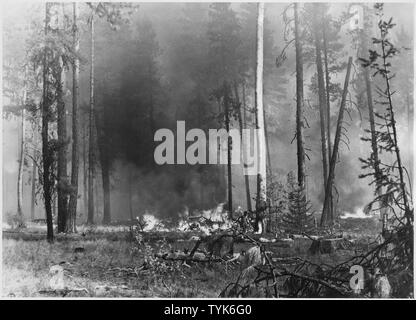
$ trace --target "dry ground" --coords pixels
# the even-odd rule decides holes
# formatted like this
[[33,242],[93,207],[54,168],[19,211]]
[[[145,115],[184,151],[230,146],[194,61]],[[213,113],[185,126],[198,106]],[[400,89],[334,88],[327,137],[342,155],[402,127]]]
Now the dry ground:
[[[122,229],[109,231],[97,230],[74,236],[59,236],[54,244],[46,243],[42,229],[33,232],[3,233],[3,272],[2,276],[3,296],[15,297],[74,296],[117,297],[217,297],[226,284],[238,277],[240,265],[220,263],[191,263],[184,265],[180,262],[168,262],[154,257],[154,253],[159,252],[193,247],[194,241],[183,240],[178,232],[170,233],[149,234],[146,245],[138,246],[131,238],[128,232]],[[297,239],[290,248],[268,243],[268,248],[276,257],[299,256],[316,263],[336,264],[350,257],[354,253],[347,250],[340,250],[332,254],[309,255],[307,251],[311,243],[309,239]],[[50,267],[58,264],[64,268],[65,286],[70,290],[56,291],[51,290],[49,283],[51,277],[49,273]],[[248,244],[237,244],[235,251],[247,249]],[[83,252],[75,252],[75,248],[84,248]],[[364,245],[368,240],[363,236],[361,240]]]

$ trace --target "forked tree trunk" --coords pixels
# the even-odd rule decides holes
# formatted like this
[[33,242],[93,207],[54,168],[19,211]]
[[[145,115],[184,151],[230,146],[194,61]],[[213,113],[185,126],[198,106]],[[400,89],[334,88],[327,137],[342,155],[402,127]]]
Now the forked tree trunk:
[[[328,160],[329,164],[331,157],[331,148],[332,150],[331,141],[331,125],[330,102],[330,84],[329,65],[328,58],[327,37],[326,33],[325,20],[322,13],[322,21],[323,43],[324,60],[325,70],[325,80],[326,102],[326,118],[327,140]],[[330,199],[329,214],[330,221],[334,221],[334,211],[333,202],[332,187],[329,195]]]
[[[325,192],[325,197],[323,210],[322,215],[327,211],[330,205],[330,193],[329,191],[332,187],[334,177],[336,161],[338,153],[339,146],[343,121],[344,112],[347,98],[349,80],[352,63],[352,57],[349,57],[346,76],[345,79],[342,97],[340,109],[338,117],[336,130],[334,142],[333,150],[329,167],[329,172],[328,179]],[[322,219],[321,224],[322,226]]]
[[[313,4],[314,8],[313,13],[313,18],[315,50],[315,55],[317,71],[318,85],[319,109],[320,122],[321,140],[322,161],[323,167],[323,173],[324,189],[326,193],[327,188],[328,168],[327,153],[326,130],[326,124],[325,117],[326,105],[325,88],[323,70],[321,55],[321,44],[320,31],[319,25],[317,21],[317,17],[319,10],[319,4]],[[328,218],[328,207],[325,212],[324,210],[321,217],[321,226],[325,224]]]
[[[72,140],[71,184],[71,189],[68,214],[67,226],[66,231],[70,233],[76,232],[76,218],[78,194],[78,182],[79,160],[79,128],[78,105],[79,68],[79,59],[75,56],[73,64],[73,72],[72,113]],[[74,54],[77,55],[79,48],[79,39],[77,23],[78,15],[78,3],[74,2],[73,5],[73,46]]]

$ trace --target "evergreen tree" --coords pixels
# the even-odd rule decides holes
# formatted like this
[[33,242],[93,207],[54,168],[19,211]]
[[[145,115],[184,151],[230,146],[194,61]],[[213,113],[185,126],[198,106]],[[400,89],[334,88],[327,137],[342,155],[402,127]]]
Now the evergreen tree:
[[285,228],[291,232],[296,233],[306,233],[311,231],[313,227],[313,214],[311,211],[312,207],[310,203],[306,198],[304,187],[303,185],[299,186],[300,185],[296,182],[296,178],[292,171],[287,175],[286,198],[287,208],[287,212],[283,214],[282,218]]

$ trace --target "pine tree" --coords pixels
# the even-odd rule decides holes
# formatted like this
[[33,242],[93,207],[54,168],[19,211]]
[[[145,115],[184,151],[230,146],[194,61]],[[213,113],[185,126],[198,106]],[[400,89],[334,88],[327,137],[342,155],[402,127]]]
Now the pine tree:
[[[385,109],[375,113],[375,115],[378,121],[375,132],[380,150],[394,155],[395,159],[394,164],[382,163],[380,165],[381,177],[377,177],[374,172],[360,175],[361,178],[369,176],[373,176],[375,180],[380,178],[385,189],[382,195],[378,195],[366,208],[369,212],[375,203],[380,203],[393,209],[396,208],[402,213],[399,214],[395,213],[395,223],[400,223],[413,228],[413,209],[410,201],[411,197],[407,189],[406,184],[405,169],[403,165],[399,147],[395,115],[394,103],[392,98],[393,94],[391,82],[395,75],[391,72],[391,60],[400,52],[391,41],[389,37],[390,31],[395,25],[392,21],[392,17],[388,20],[384,20],[383,15],[383,4],[375,4],[378,20],[379,38],[373,38],[373,43],[377,48],[374,50],[369,50],[369,55],[368,59],[362,58],[360,59],[364,67],[374,70],[373,77],[378,76],[385,85],[376,89],[379,97],[376,103]],[[371,157],[366,159],[360,159],[363,164],[362,169],[373,168],[373,159]]]
[[312,207],[310,203],[306,198],[304,187],[303,185],[299,186],[299,185],[296,181],[295,175],[291,172],[287,175],[286,198],[287,208],[287,212],[283,214],[282,218],[284,226],[288,230],[293,233],[307,233],[311,231],[313,227],[313,214],[311,211]]

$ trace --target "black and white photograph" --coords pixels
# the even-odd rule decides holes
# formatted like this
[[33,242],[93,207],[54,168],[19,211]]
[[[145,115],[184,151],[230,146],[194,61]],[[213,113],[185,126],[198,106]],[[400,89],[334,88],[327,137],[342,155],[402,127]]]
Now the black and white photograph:
[[[414,68],[415,2],[405,2],[135,2],[7,1],[1,3],[2,112],[1,127],[1,300],[162,299],[168,301],[154,313],[196,318],[203,314],[255,315],[254,300],[359,299],[414,299]],[[216,299],[207,307],[191,307],[194,300]],[[188,299],[189,307],[180,306],[175,299]]]

